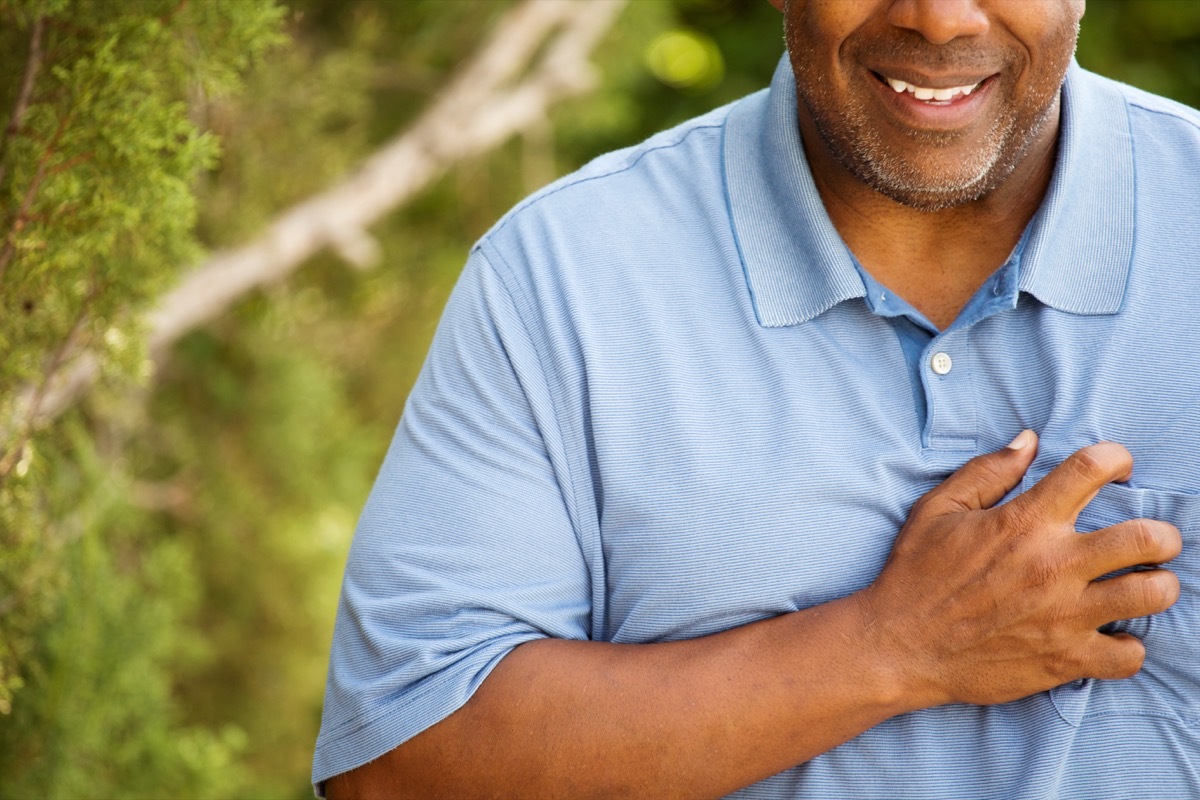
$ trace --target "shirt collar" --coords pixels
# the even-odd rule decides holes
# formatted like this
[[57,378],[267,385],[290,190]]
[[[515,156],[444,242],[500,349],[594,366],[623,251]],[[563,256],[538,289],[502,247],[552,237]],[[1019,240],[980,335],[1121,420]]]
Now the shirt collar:
[[1055,309],[1075,314],[1095,315],[1116,313],[1122,306],[1132,261],[1135,230],[1135,182],[1132,135],[1124,97],[1116,87],[1072,64],[1063,87],[1059,143],[1055,170],[1043,204],[1033,220],[1018,287]]
[[[846,299],[866,297],[866,290],[851,255],[827,215],[812,178],[799,136],[794,78],[786,56],[779,62],[770,88],[734,105],[727,123],[724,150],[727,188],[732,222],[758,321],[767,328],[803,323]],[[1134,178],[1132,144],[1124,101],[1118,90],[1072,65],[1064,82],[1059,146],[1055,168],[1045,200],[1031,224],[1019,275],[1019,288],[1058,310],[1076,314],[1115,314],[1123,301],[1133,250],[1134,224]]]

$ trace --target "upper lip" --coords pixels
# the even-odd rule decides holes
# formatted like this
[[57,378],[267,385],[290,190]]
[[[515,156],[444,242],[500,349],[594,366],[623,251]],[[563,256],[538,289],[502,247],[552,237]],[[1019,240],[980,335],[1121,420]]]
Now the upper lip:
[[871,70],[882,79],[890,78],[903,81],[908,84],[933,89],[948,89],[963,86],[973,86],[991,77],[997,73],[973,74],[969,75],[964,73],[933,75],[926,74],[907,68],[884,68],[871,68]]

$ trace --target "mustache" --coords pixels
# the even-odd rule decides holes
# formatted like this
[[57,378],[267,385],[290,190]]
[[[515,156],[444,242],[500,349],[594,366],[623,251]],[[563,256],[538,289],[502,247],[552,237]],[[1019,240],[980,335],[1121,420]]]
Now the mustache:
[[856,42],[855,55],[862,56],[863,63],[877,63],[908,66],[933,72],[988,73],[1000,72],[1015,61],[1016,54],[1013,49],[994,45],[984,47],[969,39],[958,38],[942,45],[934,45],[915,32],[896,31],[893,35]]

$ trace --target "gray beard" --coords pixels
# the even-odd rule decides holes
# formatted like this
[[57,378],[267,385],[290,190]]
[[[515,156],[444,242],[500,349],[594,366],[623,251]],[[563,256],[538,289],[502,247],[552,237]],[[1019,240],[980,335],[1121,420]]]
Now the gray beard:
[[[821,113],[820,105],[801,95],[798,99],[805,104],[825,145],[838,162],[864,184],[897,202],[920,211],[933,212],[956,207],[982,199],[1002,184],[1014,171],[1044,129],[1057,106],[1049,104],[1031,125],[1020,127],[1016,114],[1009,110],[994,122],[984,138],[984,142],[967,162],[932,170],[918,168],[883,145],[876,130],[864,122],[865,114],[856,102],[845,107],[839,124],[834,124]],[[933,154],[952,141],[953,135],[915,131],[909,135],[927,146]]]

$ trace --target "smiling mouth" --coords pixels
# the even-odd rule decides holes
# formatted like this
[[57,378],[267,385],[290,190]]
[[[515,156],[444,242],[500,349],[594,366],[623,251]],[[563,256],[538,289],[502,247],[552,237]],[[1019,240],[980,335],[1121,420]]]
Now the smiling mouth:
[[938,88],[920,86],[898,79],[871,72],[877,79],[888,86],[898,94],[906,92],[918,100],[931,105],[949,105],[969,95],[985,83],[988,79],[986,78],[973,84]]

